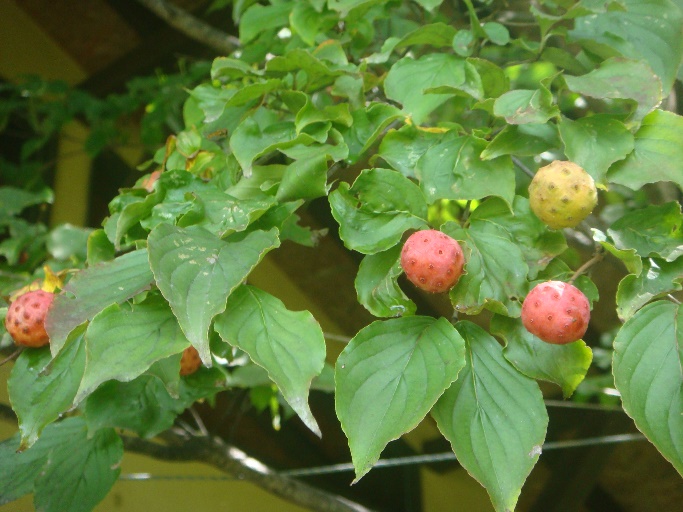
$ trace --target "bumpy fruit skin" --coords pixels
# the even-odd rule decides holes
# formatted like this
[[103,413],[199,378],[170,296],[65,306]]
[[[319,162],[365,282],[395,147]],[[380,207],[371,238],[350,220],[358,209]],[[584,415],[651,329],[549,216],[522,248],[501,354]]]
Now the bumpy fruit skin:
[[523,302],[521,316],[524,327],[530,332],[542,340],[552,344],[567,344],[581,339],[586,332],[590,318],[590,304],[585,295],[573,285],[559,281],[548,281],[537,285],[531,290]]
[[183,351],[180,364],[180,375],[183,376],[189,375],[194,373],[200,368],[202,364],[198,351],[194,347],[190,346]]
[[55,294],[41,290],[35,290],[23,294],[11,303],[5,319],[5,326],[7,331],[18,345],[29,347],[40,347],[49,343],[49,337],[45,329],[45,320],[48,310],[54,299]]
[[597,191],[593,178],[582,168],[570,161],[553,161],[552,163],[538,170],[529,187],[529,197],[531,209],[541,221],[551,228],[556,229],[575,227],[591,213],[597,203]]
[[464,258],[462,248],[456,240],[437,230],[422,230],[414,233],[407,239],[402,249],[400,261],[404,272],[409,280],[420,289],[433,293],[446,292],[455,285],[463,272]]

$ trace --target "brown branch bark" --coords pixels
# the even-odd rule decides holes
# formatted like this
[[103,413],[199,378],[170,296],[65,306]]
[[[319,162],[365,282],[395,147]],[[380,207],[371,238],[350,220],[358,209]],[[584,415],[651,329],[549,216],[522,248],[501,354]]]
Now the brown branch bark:
[[206,463],[239,480],[250,482],[275,495],[303,507],[322,512],[371,512],[368,508],[340,496],[318,489],[303,482],[280,474],[253,459],[249,459],[245,454],[215,437],[193,437],[185,439],[178,435],[166,433],[165,439],[173,444],[163,444],[134,437],[122,436],[126,450],[164,460],[173,461],[192,461]]
[[184,10],[172,4],[165,0],[138,0],[138,2],[147,8],[165,21],[170,25],[191,38],[215,49],[222,54],[227,55],[231,53],[240,46],[239,39],[213,27]]

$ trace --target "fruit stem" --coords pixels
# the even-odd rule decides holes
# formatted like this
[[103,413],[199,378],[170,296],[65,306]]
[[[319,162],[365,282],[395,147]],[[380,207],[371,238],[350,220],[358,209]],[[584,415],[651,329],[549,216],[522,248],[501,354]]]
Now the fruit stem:
[[587,270],[594,265],[601,261],[604,257],[604,250],[601,246],[597,246],[595,252],[592,257],[578,268],[571,277],[568,282],[571,284],[573,284],[575,280]]
[[515,165],[526,174],[533,179],[535,175],[535,173],[528,168],[518,157],[512,156],[512,160]]
[[0,366],[2,366],[10,361],[11,361],[17,358],[21,354],[24,349],[24,347],[19,347],[16,351],[11,354],[6,358],[4,360],[0,361]]

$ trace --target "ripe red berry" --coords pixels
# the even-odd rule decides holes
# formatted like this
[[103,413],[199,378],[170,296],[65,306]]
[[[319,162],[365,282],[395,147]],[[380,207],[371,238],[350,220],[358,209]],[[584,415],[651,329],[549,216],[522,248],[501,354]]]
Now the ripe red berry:
[[588,299],[579,289],[572,285],[561,281],[548,281],[537,285],[529,292],[522,305],[521,319],[525,328],[543,341],[554,344],[567,344],[581,339],[586,332],[590,318],[590,305]]
[[409,237],[402,248],[401,257],[401,265],[408,279],[420,289],[433,293],[446,292],[455,285],[463,272],[464,260],[463,252],[458,242],[447,235],[437,230],[422,230],[414,233]]
[[189,375],[194,373],[200,368],[202,364],[198,351],[194,347],[190,346],[183,351],[180,364],[180,375],[183,376]]
[[44,325],[48,310],[54,299],[55,294],[41,290],[35,290],[23,294],[11,303],[5,319],[5,326],[7,331],[18,345],[30,347],[40,347],[48,344],[49,338]]

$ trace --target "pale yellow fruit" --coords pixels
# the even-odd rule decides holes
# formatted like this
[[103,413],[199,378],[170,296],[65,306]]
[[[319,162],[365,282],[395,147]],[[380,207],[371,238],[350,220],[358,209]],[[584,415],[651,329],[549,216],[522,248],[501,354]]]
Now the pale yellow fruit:
[[553,229],[570,228],[575,227],[589,215],[597,204],[597,191],[593,178],[581,167],[570,161],[553,161],[552,163],[538,170],[529,187],[529,197],[531,209],[543,223]]

